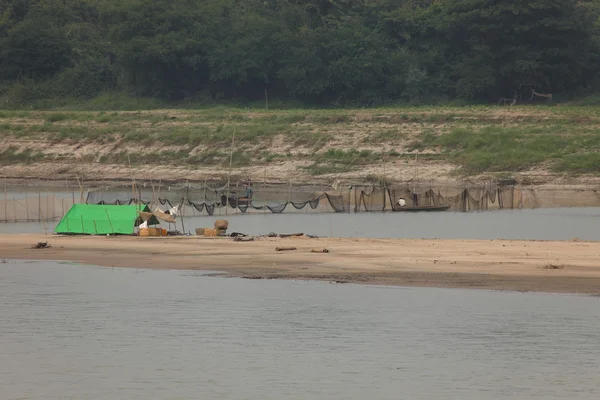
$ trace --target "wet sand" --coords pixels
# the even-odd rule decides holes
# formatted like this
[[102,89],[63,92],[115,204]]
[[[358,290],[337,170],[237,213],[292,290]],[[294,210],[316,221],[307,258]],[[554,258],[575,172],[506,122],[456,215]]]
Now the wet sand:
[[[230,238],[177,237],[159,238],[121,237],[84,237],[24,234],[20,235],[0,235],[0,259],[64,260],[104,266],[169,269],[222,271],[232,276],[254,279],[296,279],[323,280],[342,283],[353,283],[524,291],[600,294],[600,242],[558,241],[452,240],[399,239],[258,238],[253,242],[235,242]],[[51,249],[31,249],[32,244],[48,241]],[[297,247],[294,251],[275,251],[276,247]],[[312,249],[328,249],[330,253],[311,253]]]

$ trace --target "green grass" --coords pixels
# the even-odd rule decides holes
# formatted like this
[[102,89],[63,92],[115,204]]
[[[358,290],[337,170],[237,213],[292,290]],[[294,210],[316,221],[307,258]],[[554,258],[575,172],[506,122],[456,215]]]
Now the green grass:
[[588,150],[600,151],[600,131],[570,133],[567,127],[559,125],[552,126],[519,128],[486,127],[480,130],[469,128],[457,128],[444,135],[425,134],[410,147],[415,150],[438,148],[452,161],[462,165],[466,174],[475,174],[487,172],[514,171],[522,171],[537,165],[548,164],[554,171],[581,173],[598,173],[599,154]]
[[585,153],[569,154],[554,162],[552,170],[559,172],[580,173],[594,173],[598,174],[600,171],[600,152],[596,152],[594,153]]
[[[46,141],[50,144],[62,143],[73,144],[95,143],[109,145],[114,143],[118,151],[112,154],[95,155],[97,162],[128,164],[127,153],[119,149],[119,145],[140,146],[139,154],[129,154],[132,163],[141,164],[150,162],[178,165],[213,165],[221,170],[229,165],[229,154],[235,130],[235,151],[233,162],[235,167],[282,162],[289,160],[307,160],[312,163],[305,171],[316,174],[346,172],[367,165],[375,165],[381,161],[414,159],[417,152],[424,162],[435,160],[459,165],[463,175],[512,173],[538,167],[559,173],[600,175],[600,107],[498,107],[494,106],[434,107],[393,107],[369,109],[334,109],[328,110],[296,109],[270,110],[237,106],[200,106],[196,108],[189,104],[177,109],[152,109],[166,105],[150,99],[138,99],[134,105],[130,99],[107,94],[83,104],[48,111],[28,110],[0,110],[0,135],[8,146],[13,139]],[[31,151],[13,154],[6,149],[2,154],[2,162],[33,162],[44,157]],[[595,98],[588,98],[587,103],[594,104]]]
[[41,161],[46,157],[43,153],[39,152],[33,152],[32,150],[26,149],[20,152],[16,146],[10,146],[0,153],[0,165],[8,165],[18,163],[26,164],[30,164]]
[[358,167],[354,166],[335,164],[325,164],[315,163],[303,168],[307,171],[307,172],[314,176],[330,174],[339,174],[354,171]]

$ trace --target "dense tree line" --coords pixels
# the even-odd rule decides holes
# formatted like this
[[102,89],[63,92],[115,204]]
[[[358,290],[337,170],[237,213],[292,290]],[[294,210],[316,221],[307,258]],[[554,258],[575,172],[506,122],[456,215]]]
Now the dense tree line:
[[599,89],[600,53],[600,0],[163,0],[1,0],[0,5],[0,96],[7,102],[27,102],[42,98],[89,98],[105,91],[116,91],[173,101],[250,100],[263,99],[266,91],[272,97],[316,104],[380,104],[390,102],[425,102],[440,98],[487,102],[511,95],[519,88],[534,87],[541,92],[584,93]]

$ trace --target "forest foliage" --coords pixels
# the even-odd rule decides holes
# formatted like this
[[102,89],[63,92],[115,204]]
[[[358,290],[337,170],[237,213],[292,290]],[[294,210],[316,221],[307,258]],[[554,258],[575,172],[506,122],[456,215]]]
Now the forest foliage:
[[2,0],[0,8],[0,108],[17,107],[47,99],[48,104],[92,98],[107,93],[120,93],[127,96],[153,98],[167,102],[264,101],[266,93],[270,99],[317,105],[377,105],[393,103],[429,103],[441,101],[494,102],[526,88],[523,98],[528,99],[532,87],[542,93],[559,93],[568,96],[589,94],[600,90],[600,0],[161,0]]

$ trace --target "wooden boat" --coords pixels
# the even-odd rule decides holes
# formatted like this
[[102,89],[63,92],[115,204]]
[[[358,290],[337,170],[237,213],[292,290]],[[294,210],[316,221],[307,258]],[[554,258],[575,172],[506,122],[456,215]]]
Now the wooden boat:
[[425,212],[444,211],[449,210],[451,206],[448,204],[442,204],[444,205],[422,206],[395,206],[393,212]]

